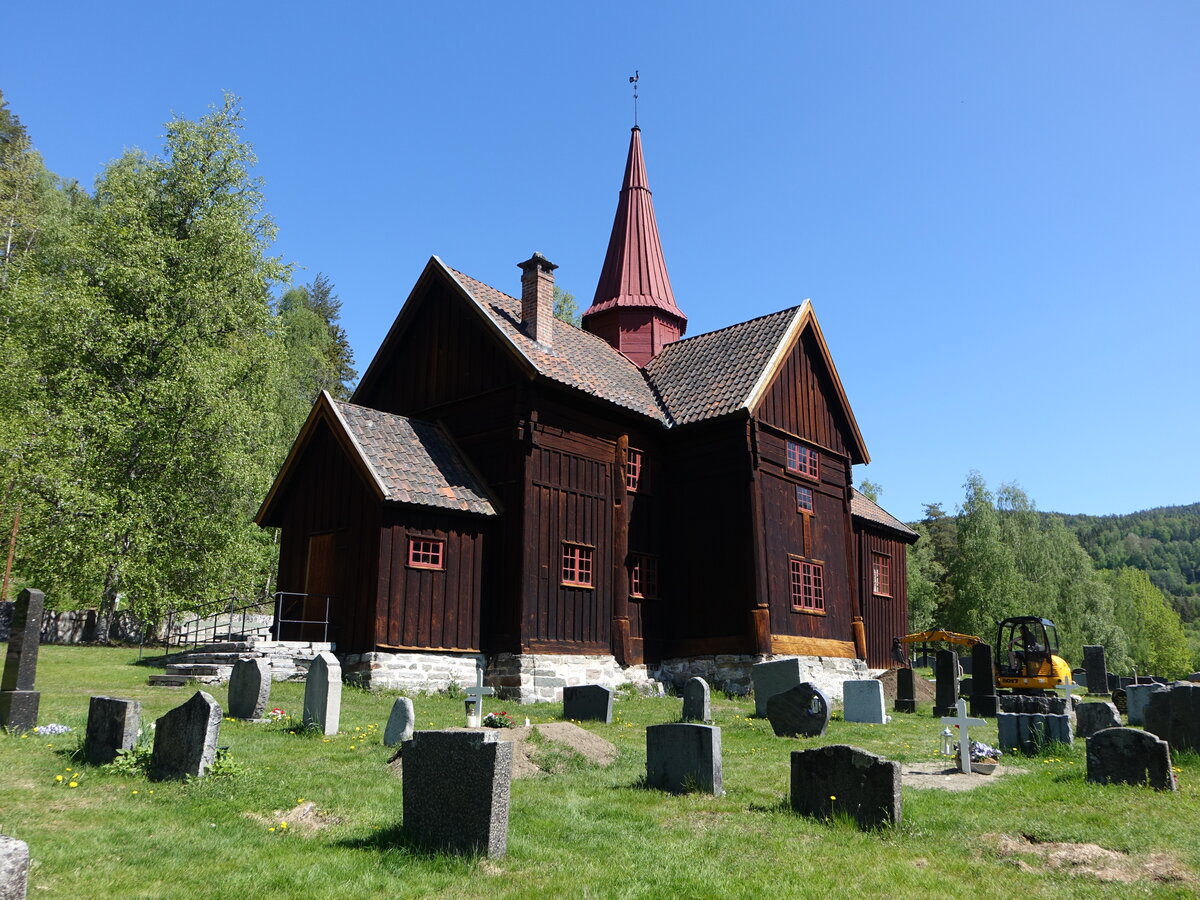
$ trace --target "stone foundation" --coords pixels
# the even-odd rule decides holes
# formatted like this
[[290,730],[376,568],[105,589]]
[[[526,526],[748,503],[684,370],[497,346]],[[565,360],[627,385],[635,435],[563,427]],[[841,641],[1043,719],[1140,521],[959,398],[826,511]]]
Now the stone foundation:
[[452,683],[461,688],[476,684],[478,668],[486,663],[486,657],[481,653],[429,652],[371,652],[341,656],[344,681],[368,688],[394,689],[409,692],[434,692],[447,689]]
[[611,655],[524,654],[500,653],[493,657],[487,672],[487,684],[494,687],[498,698],[523,702],[561,702],[563,687],[590,684],[598,684],[615,689],[625,684],[632,684],[645,692],[662,693],[662,687],[644,665],[622,668]]
[[[669,659],[659,664],[655,677],[660,681],[671,684],[679,690],[690,677],[703,677],[714,689],[732,694],[747,695],[752,690],[751,667],[757,663],[792,658],[785,655],[731,654],[710,656]],[[831,701],[842,701],[844,681],[870,678],[870,670],[863,660],[835,657],[796,657],[801,661],[801,679],[814,683]]]

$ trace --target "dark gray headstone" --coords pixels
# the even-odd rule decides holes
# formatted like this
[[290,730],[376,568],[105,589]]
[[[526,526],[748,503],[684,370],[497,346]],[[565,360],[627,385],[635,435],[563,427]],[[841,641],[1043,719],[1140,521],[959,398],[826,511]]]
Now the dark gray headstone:
[[819,736],[824,734],[830,718],[830,704],[825,695],[811,682],[804,682],[786,691],[772,696],[768,702],[767,717],[775,734],[782,737],[809,736]]
[[968,698],[969,712],[972,717],[995,717],[998,711],[998,697],[996,693],[992,646],[984,641],[971,647],[972,675],[972,691]]
[[683,721],[710,722],[712,718],[711,713],[710,688],[707,682],[703,678],[693,677],[685,683],[683,691],[683,704],[681,717]]
[[1073,745],[1073,730],[1070,716],[1034,713],[1008,713],[1000,712],[997,716],[998,737],[999,749],[1003,752],[1018,751],[1033,754],[1051,742]]
[[271,666],[269,660],[261,658],[240,659],[233,666],[228,685],[228,714],[233,718],[249,720],[258,720],[263,718],[266,712],[272,684]]
[[1108,693],[1108,676],[1106,664],[1105,647],[1096,645],[1085,645],[1083,649],[1084,655],[1084,667],[1087,673],[1086,683],[1089,693],[1093,696],[1102,696]]
[[13,731],[24,731],[34,728],[37,723],[40,695],[34,688],[44,606],[44,594],[41,590],[25,589],[20,594],[14,606],[3,674],[0,678],[0,726]]
[[13,838],[0,835],[0,900],[25,900],[27,893],[28,876],[30,859],[27,843]]
[[563,687],[563,719],[577,721],[596,721],[611,723],[612,707],[614,691],[606,686],[593,684],[589,685]]
[[384,745],[393,746],[412,739],[414,727],[414,712],[412,700],[406,697],[398,697],[394,703],[384,733]]
[[914,674],[912,668],[901,668],[896,670],[897,694],[894,703],[894,711],[898,712],[915,713],[917,708],[915,692]]
[[953,716],[957,714],[957,701],[959,697],[959,669],[958,654],[951,650],[939,650],[936,655],[935,672],[935,706],[933,712],[933,716]]
[[1159,689],[1151,693],[1144,711],[1145,730],[1168,742],[1175,751],[1186,749],[1200,751],[1200,684],[1188,682],[1176,682],[1168,687]]
[[342,686],[341,667],[336,657],[328,651],[323,651],[313,658],[306,677],[303,710],[303,722],[306,727],[314,726],[327,735],[337,735],[340,722],[340,711]]
[[667,723],[648,727],[646,731],[647,753],[647,786],[672,793],[703,792],[719,796],[723,794],[720,728],[708,725],[687,723]]
[[403,829],[410,841],[430,848],[468,854],[483,853],[490,857],[502,857],[506,852],[513,743],[499,740],[495,731],[417,731],[404,747],[402,778]]
[[1055,715],[1062,715],[1068,713],[1066,698],[1057,697],[1011,694],[999,695],[1000,711],[1008,713],[1031,713]]
[[140,701],[102,696],[94,696],[90,698],[84,749],[84,755],[87,762],[93,765],[102,765],[112,762],[121,750],[132,750],[137,744],[140,716]]
[[885,724],[891,720],[886,714],[882,683],[876,679],[863,679],[843,681],[843,717],[846,722],[878,724]]
[[1200,683],[1200,672],[1196,672],[1187,676],[1184,680],[1192,682]]
[[853,817],[861,827],[867,828],[899,823],[902,816],[901,789],[901,770],[899,764],[848,745],[833,745],[810,750],[792,751],[790,801],[792,809],[807,816],[828,818],[835,814],[845,814]]
[[800,660],[795,657],[755,664],[751,668],[751,673],[755,702],[755,716],[760,717],[767,717],[767,703],[772,696],[788,690],[803,682]]
[[222,717],[222,709],[210,695],[198,690],[188,701],[159,718],[155,724],[155,732],[149,778],[156,781],[182,779],[186,776],[203,777],[215,760],[219,728]]
[[1152,692],[1164,689],[1160,686],[1152,683],[1131,685],[1126,688],[1127,720],[1130,726],[1144,726],[1144,713]]
[[1114,728],[1119,728],[1122,724],[1119,712],[1115,704],[1108,702],[1083,702],[1076,710],[1076,724],[1075,735],[1081,738],[1088,738],[1102,730]]
[[1115,727],[1095,733],[1087,742],[1087,780],[1103,784],[1115,783],[1148,786],[1161,790],[1176,790],[1176,781],[1171,765],[1170,747],[1168,743],[1145,731],[1131,728]]

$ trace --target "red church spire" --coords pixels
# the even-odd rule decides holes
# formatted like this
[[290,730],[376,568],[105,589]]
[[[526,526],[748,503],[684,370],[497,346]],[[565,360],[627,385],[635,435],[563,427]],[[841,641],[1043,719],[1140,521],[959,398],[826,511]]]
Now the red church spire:
[[629,152],[617,210],[606,256],[593,302],[582,318],[583,327],[606,340],[640,366],[644,366],[659,353],[664,345],[679,338],[686,329],[686,317],[675,303],[662,249],[644,163],[639,128],[635,125],[632,130]]

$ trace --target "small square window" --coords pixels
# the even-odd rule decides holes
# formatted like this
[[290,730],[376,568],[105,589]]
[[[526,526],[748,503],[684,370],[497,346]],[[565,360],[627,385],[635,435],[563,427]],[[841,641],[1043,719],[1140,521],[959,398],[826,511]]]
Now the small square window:
[[872,569],[873,593],[882,596],[891,596],[891,557],[883,554],[872,553]]
[[408,563],[410,567],[440,570],[444,568],[444,541],[420,538],[409,538],[409,548]]
[[575,544],[563,543],[562,583],[571,586],[591,587],[593,583],[593,548]]
[[626,486],[629,491],[638,491],[640,486],[643,490],[646,486],[643,475],[644,461],[644,455],[642,451],[630,447],[627,452],[627,459],[625,472]]
[[643,554],[633,554],[630,578],[630,588],[631,596],[642,598],[654,598],[658,596],[658,583],[657,558]]
[[795,490],[797,510],[801,512],[806,512],[810,513],[814,512],[814,507],[813,492],[811,488],[801,485],[796,485]]
[[786,466],[788,470],[814,479],[819,478],[819,453],[797,442],[789,440],[787,444],[787,462]]
[[793,609],[824,612],[823,579],[823,568],[821,564],[806,561],[792,557],[789,559],[791,596]]

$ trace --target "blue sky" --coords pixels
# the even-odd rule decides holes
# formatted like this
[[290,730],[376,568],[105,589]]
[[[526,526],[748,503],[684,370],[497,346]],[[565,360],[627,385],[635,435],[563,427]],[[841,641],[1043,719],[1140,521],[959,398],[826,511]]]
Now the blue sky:
[[968,470],[979,469],[992,486],[1016,480],[1044,510],[1108,514],[1200,500],[1197,340],[1200,286],[1200,5],[1190,2],[719,4],[715,3],[565,4],[66,3],[17,4],[4,15],[13,40],[0,58],[0,87],[53,171],[90,185],[105,163],[133,145],[157,153],[170,114],[198,117],[227,90],[241,95],[281,253],[304,282],[323,271],[335,282],[360,370],[366,367],[429,254],[513,294],[519,290],[517,263],[537,249],[559,265],[558,280],[586,306],[594,290],[614,213],[632,116],[628,75],[641,72],[640,122],[660,230],[675,293],[693,335],[812,299],[874,462],[856,473],[883,485],[882,505],[911,521],[928,501],[955,508]]

